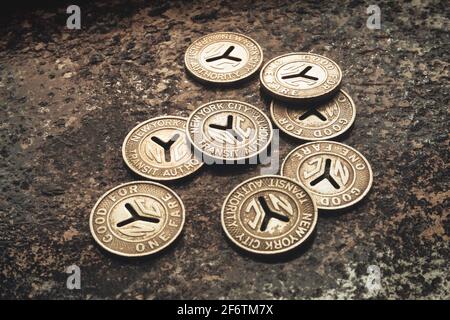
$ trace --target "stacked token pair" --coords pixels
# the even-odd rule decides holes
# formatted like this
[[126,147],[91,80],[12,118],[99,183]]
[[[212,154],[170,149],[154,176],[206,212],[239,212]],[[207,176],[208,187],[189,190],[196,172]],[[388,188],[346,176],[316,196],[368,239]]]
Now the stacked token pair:
[[320,55],[309,53],[290,53],[272,59],[261,69],[260,78],[262,87],[273,99],[270,105],[271,118],[278,128],[288,135],[303,141],[313,141],[299,146],[288,154],[282,163],[281,174],[299,182],[311,193],[319,209],[330,210],[340,209],[351,206],[362,199],[370,189],[372,182],[372,173],[370,165],[366,158],[356,150],[344,144],[327,140],[340,136],[350,128],[355,120],[356,109],[353,101],[349,95],[341,89],[342,73],[340,68],[335,62],[328,58]]

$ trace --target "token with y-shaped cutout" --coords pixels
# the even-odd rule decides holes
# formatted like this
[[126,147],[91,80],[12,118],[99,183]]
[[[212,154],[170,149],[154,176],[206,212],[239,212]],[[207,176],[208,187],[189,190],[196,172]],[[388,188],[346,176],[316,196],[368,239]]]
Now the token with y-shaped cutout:
[[146,178],[157,180],[172,180],[182,178],[193,173],[199,169],[203,164],[191,151],[185,132],[187,119],[175,116],[165,116],[161,117],[153,118],[138,125],[130,131],[124,141],[122,149],[123,158],[128,167],[136,173]]
[[241,183],[230,192],[223,205],[221,213],[222,226],[227,236],[238,246],[253,253],[268,255],[282,253],[295,248],[305,241],[313,233],[317,220],[317,208],[311,195],[298,183],[288,178],[274,175],[265,175],[252,178]]
[[295,106],[277,100],[273,100],[270,107],[271,118],[274,122],[282,131],[291,136],[299,139],[309,141],[324,140],[334,138],[346,132],[352,125],[355,119],[356,109],[351,97],[345,91],[341,90],[332,100],[326,102]]
[[260,81],[263,89],[275,98],[281,100],[292,102],[303,103],[315,101],[324,101],[336,93],[341,83],[342,77],[342,73],[339,67],[335,62],[328,58],[317,54],[300,52],[296,53],[291,53],[276,57],[265,64],[262,68],[260,74]]
[[171,244],[181,233],[185,219],[185,208],[180,198],[170,189],[165,186],[155,182],[143,181],[136,181],[120,185],[106,192],[97,202],[91,212],[90,219],[90,230],[97,243],[107,251],[121,256],[136,257],[153,254],[162,250]]
[[320,141],[304,144],[291,151],[282,163],[281,172],[282,175],[300,182],[311,194],[316,202],[318,208],[330,210],[346,208],[360,201],[369,192],[373,180],[373,176],[370,164],[364,156],[353,148],[344,144],[332,141]]
[[234,100],[218,100],[204,104],[192,112],[188,120],[186,129],[188,138],[195,150],[199,151],[204,162],[220,164],[227,163],[245,162],[256,163],[259,157],[267,150],[272,138],[272,128],[270,120],[261,110],[250,104]]
[[219,32],[206,35],[194,41],[188,48],[185,54],[185,65],[188,72],[193,76],[200,81],[217,84],[225,84],[234,83],[245,79],[257,72],[261,65],[263,60],[263,53],[261,48],[256,41],[246,35],[230,32]]

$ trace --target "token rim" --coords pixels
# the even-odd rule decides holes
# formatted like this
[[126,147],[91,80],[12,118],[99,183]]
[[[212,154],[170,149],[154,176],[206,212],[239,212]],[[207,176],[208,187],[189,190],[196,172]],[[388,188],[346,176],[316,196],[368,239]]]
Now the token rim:
[[[186,128],[187,126],[187,122],[188,118],[179,116],[174,116],[168,115],[166,116],[160,116],[153,118],[147,120],[136,125],[129,131],[122,144],[122,157],[124,161],[128,168],[138,175],[147,179],[158,181],[169,181],[178,180],[186,177],[197,172],[204,164],[204,162],[197,158],[191,151],[189,145],[187,146],[192,155],[199,161],[200,165],[195,170],[179,176],[173,177],[157,177],[145,174],[140,172],[130,165],[128,158],[126,156],[126,150],[125,152],[127,142],[131,136],[134,131],[138,128],[150,122],[168,118],[182,120],[186,121]],[[181,127],[180,129],[182,132],[183,130]]]
[[[131,182],[123,183],[116,186],[106,191],[97,201],[93,207],[90,214],[89,223],[90,231],[92,236],[97,244],[107,251],[114,254],[121,256],[126,257],[136,258],[155,254],[161,251],[172,244],[180,235],[184,227],[186,217],[186,213],[184,205],[181,199],[176,192],[164,185],[157,182],[149,181],[133,181]],[[93,226],[93,219],[95,211],[97,207],[104,198],[111,193],[116,190],[132,184],[147,184],[155,186],[161,187],[169,192],[177,199],[181,206],[182,212],[182,219],[179,230],[177,232],[169,241],[157,249],[150,252],[133,254],[125,253],[111,249],[104,244],[98,239]],[[125,241],[117,237],[115,237],[121,241]]]
[[[249,78],[259,71],[264,60],[264,56],[262,48],[257,41],[250,37],[246,35],[240,33],[234,32],[213,32],[202,36],[194,40],[188,47],[185,52],[184,57],[184,62],[185,68],[189,73],[191,75],[198,80],[202,82],[214,84],[230,84],[237,83],[244,80]],[[259,50],[261,54],[261,58],[254,70],[249,73],[247,72],[245,75],[238,79],[227,80],[213,81],[209,79],[200,76],[191,71],[188,65],[187,58],[187,53],[190,48],[197,42],[201,40],[215,34],[231,34],[240,36],[246,38],[255,44]]]
[[[295,148],[287,154],[281,165],[280,174],[284,176],[284,171],[287,159],[298,150],[306,146],[307,146],[319,143],[327,143],[336,144],[344,147],[351,150],[360,156],[366,162],[369,173],[369,177],[368,186],[361,195],[354,200],[345,204],[337,206],[329,207],[324,207],[317,203],[316,205],[318,209],[329,211],[339,210],[350,207],[356,204],[365,198],[371,189],[373,184],[373,172],[370,163],[364,155],[357,150],[352,147],[342,143],[334,141],[325,140],[319,141],[309,142],[301,145]],[[299,183],[303,186],[303,182],[297,182]],[[324,153],[329,153],[328,151]]]
[[[342,71],[338,64],[333,60],[325,56],[313,53],[307,52],[292,52],[290,53],[284,54],[273,58],[263,65],[260,71],[260,80],[261,86],[264,90],[275,98],[285,101],[292,102],[296,101],[299,102],[306,102],[316,100],[325,99],[339,90],[341,85],[343,76]],[[276,60],[291,55],[312,55],[318,57],[323,58],[329,61],[334,64],[337,68],[339,72],[340,77],[338,82],[336,86],[320,95],[311,95],[299,97],[292,96],[279,93],[272,91],[265,83],[263,79],[263,74],[266,67],[271,63]]]
[[349,123],[345,129],[336,133],[332,135],[321,138],[307,138],[298,136],[293,133],[288,131],[280,125],[276,119],[275,121],[274,112],[274,100],[271,101],[270,106],[270,115],[274,124],[282,131],[286,134],[297,139],[304,141],[322,141],[335,138],[347,132],[354,124],[356,117],[356,108],[355,104],[353,100],[347,92],[342,89],[338,89],[339,92],[336,94],[336,98],[339,94],[341,92],[348,98],[351,103],[351,107],[353,111],[353,115],[349,122]]
[[[231,162],[235,162],[247,160],[252,158],[257,157],[267,149],[271,145],[273,137],[273,129],[272,122],[268,116],[260,109],[253,105],[249,103],[231,99],[222,99],[208,102],[201,105],[192,112],[188,118],[186,128],[186,134],[191,145],[197,150],[202,153],[203,157],[205,157],[216,160],[226,163],[227,161]],[[222,102],[231,102],[236,103],[243,104],[252,108],[256,110],[266,119],[268,123],[268,127],[270,132],[266,145],[257,152],[248,156],[237,158],[236,157],[230,158],[223,158],[217,157],[208,153],[204,151],[195,144],[192,139],[189,130],[189,124],[191,120],[197,111],[207,105]]]
[[[318,217],[318,208],[310,192],[301,184],[291,178],[280,175],[261,175],[259,176],[253,177],[243,181],[236,186],[229,192],[222,205],[221,212],[221,220],[222,228],[229,239],[237,246],[245,251],[255,254],[266,256],[275,255],[285,253],[289,251],[294,250],[303,243],[308,240],[312,233],[314,232],[317,225]],[[289,181],[296,184],[303,189],[312,201],[314,212],[314,219],[311,227],[302,239],[295,244],[287,248],[269,251],[260,251],[246,247],[241,244],[235,239],[231,236],[226,227],[224,213],[225,205],[231,196],[238,188],[247,183],[260,178],[281,178]]]

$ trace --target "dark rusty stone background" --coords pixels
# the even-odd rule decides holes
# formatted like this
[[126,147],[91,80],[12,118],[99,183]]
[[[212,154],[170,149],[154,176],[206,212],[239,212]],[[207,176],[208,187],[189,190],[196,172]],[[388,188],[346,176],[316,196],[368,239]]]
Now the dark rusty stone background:
[[[115,1],[81,2],[82,30],[69,30],[65,27],[67,3],[7,11],[2,13],[0,45],[0,176],[1,182],[0,205],[0,298],[277,298],[450,298],[449,253],[449,50],[449,9],[446,1],[372,1],[368,3],[353,0],[339,3],[311,1],[248,2],[244,1],[173,2]],[[121,144],[128,131],[140,121],[166,114],[185,116],[202,103],[221,98],[231,98],[249,102],[267,111],[267,102],[261,97],[257,78],[236,88],[209,88],[186,77],[183,64],[184,52],[193,39],[210,32],[226,30],[244,33],[258,41],[264,49],[265,61],[280,54],[295,51],[309,51],[325,55],[339,63],[344,73],[343,86],[355,101],[358,115],[353,130],[340,140],[365,154],[373,166],[374,184],[371,192],[361,205],[339,213],[321,213],[313,241],[290,258],[282,261],[262,261],[239,252],[226,241],[219,219],[221,205],[227,193],[239,182],[259,174],[260,167],[227,171],[207,167],[190,180],[169,185],[180,195],[187,209],[187,221],[181,239],[171,249],[156,257],[139,260],[125,260],[106,254],[95,243],[89,231],[88,216],[97,198],[112,186],[137,179],[126,169],[121,157]],[[375,295],[366,289],[368,265],[380,266],[382,274],[382,289]],[[381,7],[382,30],[368,30],[366,7],[375,2]],[[81,290],[67,290],[65,268],[74,263],[81,268]],[[280,153],[281,159],[299,143],[282,135]]]

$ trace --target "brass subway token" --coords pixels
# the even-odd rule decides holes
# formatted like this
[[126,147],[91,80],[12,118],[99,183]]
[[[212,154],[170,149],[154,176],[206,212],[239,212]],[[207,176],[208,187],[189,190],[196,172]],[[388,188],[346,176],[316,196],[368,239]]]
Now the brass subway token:
[[185,132],[187,119],[175,116],[164,116],[151,119],[139,124],[131,130],[125,139],[122,148],[122,154],[125,162],[131,170],[143,177],[155,180],[172,180],[184,177],[196,171],[204,164],[194,156],[188,143]]
[[301,183],[309,191],[316,202],[318,208],[331,210],[348,207],[358,202],[367,194],[371,187],[373,178],[371,167],[366,158],[356,150],[348,146],[341,143],[330,141],[321,141],[317,142],[311,142],[300,146],[290,152],[282,164],[281,171],[282,175],[293,179]]
[[320,99],[326,99],[337,91],[341,83],[342,75],[340,68],[335,62],[328,58],[320,55],[309,53],[290,53],[275,58],[266,63],[261,70],[260,77],[260,81],[264,89],[275,98],[288,101],[305,102]]
[[272,119],[279,128],[287,134],[298,139],[314,141],[330,139],[339,136],[349,129],[355,120],[356,109],[352,100],[348,94],[342,90],[331,100],[323,103],[316,103],[309,106],[304,105],[295,107],[277,100],[273,100],[270,107],[270,111]]
[[163,249],[172,243],[182,231],[185,219],[185,210],[181,199],[170,189],[158,183],[152,182],[141,182],[137,181],[120,185],[108,191],[97,201],[90,215],[90,230],[97,243],[109,252],[122,256],[135,257],[153,254]]
[[195,148],[201,152],[205,161],[215,160],[219,163],[242,161],[255,158],[267,149],[271,141],[273,132],[270,120],[261,110],[247,103],[233,100],[217,100],[203,105],[192,112],[187,123],[187,134],[190,142]]
[[285,177],[272,175],[251,178],[235,187],[227,197],[223,205],[221,213],[221,222],[226,235],[238,246],[249,252],[266,255],[282,253],[295,248],[307,239],[313,231],[317,221],[318,211],[311,195],[298,183]]
[[249,77],[259,70],[263,60],[263,53],[261,48],[256,41],[247,36],[241,34],[230,32],[217,32],[202,37],[194,41],[188,48],[185,54],[185,65],[188,71],[196,78],[201,81],[219,84],[234,83]]

